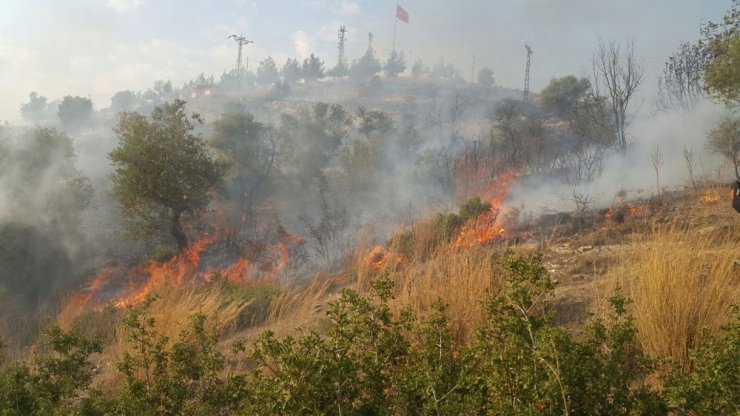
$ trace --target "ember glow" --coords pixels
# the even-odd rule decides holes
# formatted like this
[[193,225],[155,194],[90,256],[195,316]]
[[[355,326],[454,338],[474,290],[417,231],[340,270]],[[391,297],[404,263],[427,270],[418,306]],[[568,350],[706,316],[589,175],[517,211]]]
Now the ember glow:
[[720,199],[718,195],[715,193],[708,192],[699,199],[699,203],[703,205],[711,205],[717,203]]

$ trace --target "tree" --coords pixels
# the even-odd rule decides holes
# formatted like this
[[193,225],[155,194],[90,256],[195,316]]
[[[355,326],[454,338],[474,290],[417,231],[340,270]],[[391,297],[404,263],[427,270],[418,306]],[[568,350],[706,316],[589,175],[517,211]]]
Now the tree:
[[372,49],[368,49],[361,59],[357,61],[354,61],[350,69],[350,78],[359,81],[367,81],[380,71],[382,67],[377,58],[376,58]]
[[740,180],[740,118],[732,117],[724,117],[715,128],[711,130],[708,136],[707,147],[714,153],[720,154],[733,165],[736,177]]
[[360,119],[360,124],[358,128],[359,132],[365,135],[368,140],[370,139],[370,134],[375,131],[378,131],[382,136],[393,128],[393,124],[391,119],[385,112],[378,110],[369,110],[363,106],[359,106],[357,112],[357,114]]
[[740,0],[733,0],[733,4],[724,17],[721,24],[710,22],[702,28],[703,39],[702,44],[708,60],[704,74],[707,92],[714,98],[730,106],[737,106],[740,102],[740,72],[737,68],[740,57]]
[[585,78],[579,79],[571,75],[560,78],[553,78],[540,94],[540,99],[545,109],[561,117],[567,116],[571,114],[576,104],[584,95],[589,87],[589,81]]
[[623,47],[614,41],[607,43],[600,41],[597,53],[593,59],[593,73],[591,84],[595,96],[601,96],[601,91],[605,91],[609,115],[614,121],[616,135],[614,141],[618,148],[625,152],[627,145],[626,131],[631,121],[629,113],[630,105],[635,94],[644,79],[643,65],[638,61],[633,42],[629,42]]
[[308,58],[304,59],[301,70],[302,70],[303,77],[307,82],[320,79],[324,77],[324,62],[312,53]]
[[417,59],[414,63],[414,64],[411,71],[414,78],[418,78],[422,75],[429,72],[428,68],[424,66],[423,62],[419,59]]
[[149,237],[159,235],[168,228],[181,253],[188,247],[188,238],[181,223],[185,216],[197,218],[210,201],[212,192],[221,186],[227,166],[214,160],[201,137],[193,133],[195,122],[200,122],[200,117],[194,114],[192,122],[185,113],[185,101],[176,100],[172,103],[165,103],[153,109],[150,119],[136,112],[121,113],[113,130],[119,139],[118,146],[108,154],[116,169],[111,177],[114,195],[122,206],[124,216],[130,220],[135,235],[142,231]]
[[65,96],[59,105],[57,114],[63,126],[67,128],[73,128],[78,126],[86,121],[92,113],[93,104],[90,99],[78,96]]
[[256,120],[253,115],[243,110],[224,114],[214,122],[214,133],[210,143],[230,165],[230,172],[233,190],[242,200],[243,206],[250,208],[266,185],[274,168],[278,151],[277,146],[276,135],[271,127]]
[[139,103],[140,99],[140,95],[129,90],[123,90],[115,93],[111,98],[111,102],[110,109],[116,111],[129,111],[135,109]]
[[490,88],[494,83],[493,71],[489,68],[482,68],[478,74],[478,84],[486,88]]
[[351,116],[341,104],[329,104],[318,101],[311,108],[300,112],[296,115],[290,114],[282,114],[280,125],[280,137],[286,141],[285,146],[290,152],[287,157],[290,162],[285,164],[287,176],[295,178],[304,188],[312,185],[316,179],[322,179],[324,175],[324,170],[330,163],[347,134],[349,126],[351,126]]
[[29,102],[24,104],[20,108],[21,114],[23,118],[29,121],[37,121],[43,118],[47,105],[47,98],[43,96],[39,96],[37,92],[31,92],[29,95]]
[[703,98],[705,86],[703,78],[707,62],[707,55],[699,44],[684,43],[674,54],[670,56],[665,64],[662,75],[658,79],[658,104],[665,109],[678,108],[686,110],[693,109],[698,102]]
[[390,77],[394,77],[401,73],[405,72],[406,66],[406,61],[403,52],[399,53],[393,50],[390,55],[384,66],[384,70],[386,74]]
[[279,73],[275,62],[272,57],[268,56],[267,58],[260,62],[256,74],[256,79],[258,84],[265,85],[271,85],[279,80]]
[[295,59],[288,58],[283,66],[280,71],[280,74],[286,82],[296,82],[302,78],[301,67],[299,62]]

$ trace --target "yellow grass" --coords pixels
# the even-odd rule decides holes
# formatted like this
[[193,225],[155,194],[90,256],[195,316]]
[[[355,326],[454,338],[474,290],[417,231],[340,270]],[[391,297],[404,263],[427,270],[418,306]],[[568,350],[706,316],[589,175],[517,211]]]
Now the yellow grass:
[[701,218],[690,218],[695,223],[686,222],[661,226],[637,239],[623,255],[618,268],[612,270],[611,275],[626,291],[626,295],[634,301],[632,310],[642,346],[651,356],[670,358],[685,368],[689,366],[688,351],[710,337],[716,335],[721,327],[730,320],[732,304],[740,304],[740,267],[734,263],[740,256],[740,223],[736,217],[726,216],[703,227],[696,225],[702,223]]

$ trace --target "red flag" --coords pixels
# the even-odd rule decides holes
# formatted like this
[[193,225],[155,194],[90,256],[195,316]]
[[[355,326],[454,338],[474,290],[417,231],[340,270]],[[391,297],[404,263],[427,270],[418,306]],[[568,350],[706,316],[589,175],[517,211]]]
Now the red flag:
[[406,23],[409,23],[409,15],[407,11],[403,9],[400,5],[397,5],[396,18]]

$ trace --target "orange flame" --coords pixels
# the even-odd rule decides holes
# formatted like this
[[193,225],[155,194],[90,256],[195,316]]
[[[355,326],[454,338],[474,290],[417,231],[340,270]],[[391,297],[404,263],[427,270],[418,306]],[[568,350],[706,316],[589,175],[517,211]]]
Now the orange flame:
[[[126,270],[120,267],[109,267],[102,270],[91,282],[86,290],[72,295],[71,302],[81,307],[89,305],[98,308],[107,302],[116,307],[121,308],[141,302],[151,293],[157,290],[213,281],[214,276],[222,276],[228,281],[239,284],[274,283],[290,261],[290,251],[292,246],[305,243],[303,239],[293,235],[281,227],[280,237],[281,241],[272,245],[254,244],[247,248],[244,254],[229,265],[221,269],[212,269],[205,270],[201,260],[203,253],[218,239],[209,236],[196,241],[184,252],[162,263],[152,260]],[[126,281],[125,287],[121,288],[121,281]]]
[[483,245],[488,244],[495,240],[507,237],[509,233],[499,214],[506,211],[505,201],[509,194],[512,185],[517,176],[514,171],[507,171],[500,175],[495,181],[480,192],[480,198],[491,205],[491,209],[470,220],[462,227],[455,240],[454,248],[467,248],[478,244]]

